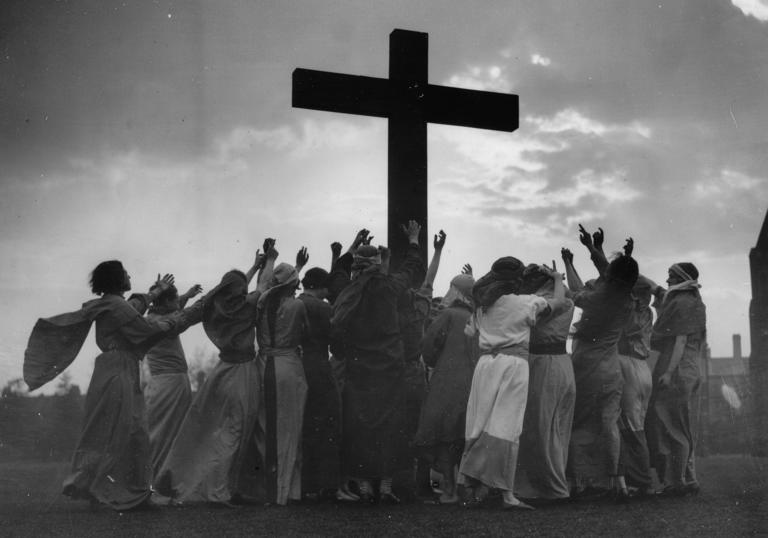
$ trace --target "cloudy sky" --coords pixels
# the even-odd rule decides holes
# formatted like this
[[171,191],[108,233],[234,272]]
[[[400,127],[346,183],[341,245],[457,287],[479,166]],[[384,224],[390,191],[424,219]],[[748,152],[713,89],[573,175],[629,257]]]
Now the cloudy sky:
[[[297,67],[381,77],[388,76],[388,35],[395,27],[428,32],[430,83],[519,94],[521,128],[512,134],[436,125],[429,128],[430,233],[442,227],[449,236],[437,283],[438,293],[466,261],[483,273],[496,257],[510,254],[532,263],[558,258],[561,245],[573,249],[582,277],[595,273],[577,239],[577,223],[606,229],[608,250],[618,250],[627,236],[634,236],[641,272],[662,283],[671,262],[690,261],[698,265],[709,316],[710,343],[716,356],[730,355],[732,333],[741,333],[748,353],[749,249],[754,245],[768,205],[768,5],[761,0],[599,1],[293,1],[41,1],[5,0],[0,10],[0,299],[4,311],[0,332],[0,383],[21,375],[22,353],[35,319],[75,309],[89,297],[88,272],[100,261],[117,257],[126,264],[136,289],[145,289],[158,272],[174,272],[181,288],[199,282],[208,289],[231,267],[247,268],[264,236],[276,236],[282,256],[290,260],[301,245],[309,247],[311,265],[328,266],[331,240],[347,244],[359,227],[368,227],[382,241],[386,234],[386,120],[290,108],[291,71]],[[76,383],[86,386],[97,350],[91,341],[71,369]],[[198,326],[183,336],[188,353],[211,349]]]

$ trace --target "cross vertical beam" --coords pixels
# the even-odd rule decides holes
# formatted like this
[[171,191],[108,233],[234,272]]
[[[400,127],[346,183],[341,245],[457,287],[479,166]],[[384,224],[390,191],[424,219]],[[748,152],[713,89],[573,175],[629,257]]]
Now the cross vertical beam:
[[392,267],[397,267],[408,244],[399,227],[411,218],[422,225],[424,233],[420,239],[420,250],[425,263],[427,258],[428,232],[427,142],[427,126],[424,103],[428,76],[428,35],[424,33],[395,30],[390,35],[390,55],[389,78],[395,90],[400,96],[401,105],[391,111],[388,122],[388,244],[391,250]]

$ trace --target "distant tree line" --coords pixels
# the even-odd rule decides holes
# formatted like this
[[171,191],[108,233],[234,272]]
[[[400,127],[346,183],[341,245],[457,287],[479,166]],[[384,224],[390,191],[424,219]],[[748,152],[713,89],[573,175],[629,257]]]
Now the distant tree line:
[[[22,378],[11,379],[0,391],[0,461],[34,460],[66,461],[71,458],[79,438],[83,418],[85,397],[78,385],[73,383],[69,372],[64,372],[57,380],[55,393],[50,395],[41,394],[37,395],[30,394]],[[189,357],[189,377],[194,392],[218,361],[216,354],[201,348],[196,348]]]

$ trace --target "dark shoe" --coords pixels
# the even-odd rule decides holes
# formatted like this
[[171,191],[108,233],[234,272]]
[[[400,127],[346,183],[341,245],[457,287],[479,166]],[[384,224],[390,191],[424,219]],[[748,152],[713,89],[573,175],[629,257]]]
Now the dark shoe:
[[155,511],[160,509],[160,505],[156,503],[149,497],[138,505],[134,507],[130,508],[124,511],[136,512],[141,511]]
[[682,485],[669,485],[662,489],[658,494],[663,497],[684,497],[687,493],[686,486]]
[[355,494],[349,490],[344,488],[340,488],[335,491],[335,500],[341,502],[358,502],[362,499],[356,494]]
[[359,503],[363,504],[364,505],[372,505],[376,503],[376,499],[375,498],[372,494],[368,493],[360,493],[359,498]]
[[383,504],[394,505],[398,505],[402,503],[401,499],[392,492],[385,492],[380,494],[380,502]]
[[694,483],[685,484],[684,489],[687,495],[696,496],[700,493],[700,487],[698,483],[694,482]]
[[620,504],[628,504],[630,501],[630,496],[628,490],[624,488],[613,490],[612,495],[615,501]]

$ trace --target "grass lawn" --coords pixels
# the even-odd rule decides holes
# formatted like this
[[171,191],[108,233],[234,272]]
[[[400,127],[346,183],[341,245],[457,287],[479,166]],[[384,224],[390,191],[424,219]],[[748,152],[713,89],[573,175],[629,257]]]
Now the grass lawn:
[[60,485],[68,466],[61,463],[0,462],[0,536],[173,536],[309,535],[316,536],[413,536],[424,537],[453,535],[498,536],[733,536],[768,535],[768,460],[737,456],[715,456],[697,461],[702,490],[698,497],[643,500],[620,506],[611,502],[576,503],[540,509],[529,513],[508,513],[492,508],[469,511],[456,507],[409,504],[393,507],[368,507],[330,504],[317,504],[274,507],[247,506],[235,510],[204,505],[122,514],[106,509],[91,511],[87,503],[69,500],[60,494]]

